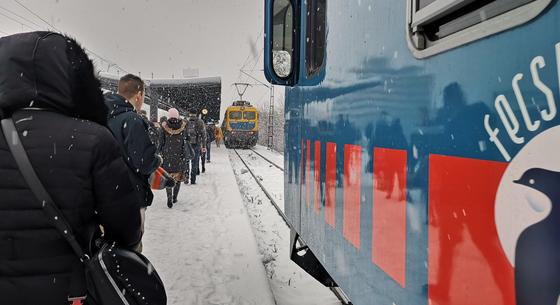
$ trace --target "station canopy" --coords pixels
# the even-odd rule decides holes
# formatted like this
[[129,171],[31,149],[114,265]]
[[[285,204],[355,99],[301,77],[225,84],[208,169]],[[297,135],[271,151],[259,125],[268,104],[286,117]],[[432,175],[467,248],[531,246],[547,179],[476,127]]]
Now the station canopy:
[[[150,105],[150,118],[157,116],[157,112],[151,110],[159,108],[167,111],[171,107],[177,108],[182,115],[186,115],[189,110],[193,109],[206,120],[211,119],[217,122],[220,118],[221,90],[221,77],[210,77],[208,78],[168,79],[145,79],[146,85],[146,96],[145,103]],[[107,91],[116,92],[119,78],[118,76],[103,73],[99,73],[102,88]],[[208,113],[203,113],[205,108]]]

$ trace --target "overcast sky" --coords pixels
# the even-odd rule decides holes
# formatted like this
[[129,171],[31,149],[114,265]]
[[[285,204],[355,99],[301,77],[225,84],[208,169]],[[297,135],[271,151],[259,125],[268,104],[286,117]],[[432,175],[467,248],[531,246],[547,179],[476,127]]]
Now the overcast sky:
[[[151,78],[151,73],[156,78],[182,77],[184,68],[198,68],[201,77],[222,76],[222,111],[237,95],[232,84],[237,81],[249,81],[246,77],[240,78],[239,70],[247,61],[246,69],[260,70],[251,74],[266,83],[262,71],[262,56],[256,61],[262,50],[263,10],[264,5],[262,0],[82,0],[16,0],[65,33],[72,35],[88,49],[113,62],[132,73],[141,73],[142,78]],[[13,0],[0,0],[0,35],[34,30],[48,27],[44,22]],[[262,86],[256,86],[248,89],[246,97],[255,104],[268,105],[268,89]],[[276,87],[279,98],[284,89]],[[108,63],[102,63],[103,69],[107,69]],[[115,68],[110,71],[116,73]]]

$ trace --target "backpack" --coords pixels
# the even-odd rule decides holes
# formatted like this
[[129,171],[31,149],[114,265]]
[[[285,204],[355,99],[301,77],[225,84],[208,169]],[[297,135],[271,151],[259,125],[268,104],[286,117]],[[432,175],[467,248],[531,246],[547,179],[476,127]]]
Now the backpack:
[[207,126],[206,125],[207,135],[207,142],[210,143],[214,141],[215,139],[215,127],[211,125]]
[[198,143],[198,139],[197,124],[198,123],[196,119],[192,120],[193,119],[188,119],[187,121],[186,132],[190,143],[192,144],[196,144]]

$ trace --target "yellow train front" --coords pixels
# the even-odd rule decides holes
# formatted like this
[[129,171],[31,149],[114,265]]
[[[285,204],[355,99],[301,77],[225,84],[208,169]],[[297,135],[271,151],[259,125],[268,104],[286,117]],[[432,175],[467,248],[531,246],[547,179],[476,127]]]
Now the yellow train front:
[[224,141],[226,148],[234,148],[238,147],[245,148],[252,147],[256,145],[258,138],[259,115],[257,109],[249,103],[245,101],[238,101],[233,103],[233,105],[228,107],[225,114],[225,118],[222,125],[222,129],[224,134]]

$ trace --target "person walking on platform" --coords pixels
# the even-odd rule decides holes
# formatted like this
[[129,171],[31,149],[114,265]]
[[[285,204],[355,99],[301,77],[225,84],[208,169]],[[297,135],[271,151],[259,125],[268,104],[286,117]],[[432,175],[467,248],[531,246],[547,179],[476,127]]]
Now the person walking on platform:
[[[144,101],[145,90],[143,81],[137,76],[128,73],[119,80],[117,94],[110,94],[105,96],[105,102],[109,110],[108,122],[108,126],[120,146],[128,165],[131,170],[130,176],[137,191],[137,194],[141,201],[142,231],[144,231],[145,210],[153,202],[153,194],[150,187],[149,181],[149,177],[162,163],[162,157],[156,154],[157,148],[150,138],[148,125],[139,113]],[[138,248],[141,252],[142,247]]]
[[[42,204],[36,197],[19,169],[8,145],[4,135],[17,135],[40,182],[63,214],[82,248],[89,249],[92,230],[102,225],[104,229],[104,239],[133,250],[141,241],[139,201],[129,177],[127,165],[122,157],[118,144],[107,128],[107,111],[93,64],[83,49],[74,39],[56,33],[41,31],[13,35],[0,38],[0,116],[8,126],[0,131],[0,217],[2,224],[0,243],[0,305],[36,304],[47,305],[68,304],[75,272],[80,276],[83,265],[66,240],[43,211]],[[10,132],[10,119],[15,123],[15,132]]]
[[206,153],[206,139],[207,135],[206,133],[204,121],[198,117],[197,113],[195,109],[190,109],[187,121],[187,135],[190,143],[194,151],[194,157],[190,164],[190,183],[194,185],[196,182],[196,176],[200,174],[200,157],[201,153]]
[[187,161],[193,157],[193,151],[188,140],[188,136],[186,130],[187,124],[184,120],[180,118],[178,110],[172,107],[169,111],[169,118],[163,126],[162,147],[163,164],[162,166],[173,178],[177,182],[174,187],[170,187],[166,188],[167,196],[167,204],[169,208],[172,208],[174,203],[176,203],[181,184],[180,182],[186,181],[188,179],[187,170]]
[[211,123],[210,121],[205,125],[206,135],[206,153],[202,153],[201,155],[201,159],[202,173],[205,173],[206,169],[205,170],[206,163],[210,163],[210,158],[211,142],[213,141],[214,137],[214,131]]
[[215,126],[215,138],[216,146],[219,147],[220,147],[221,142],[223,139],[223,133],[221,127],[217,126]]
[[[206,126],[207,135],[206,154],[206,162],[209,163],[211,162],[211,154],[210,156],[211,150],[211,143],[216,140],[215,135],[215,131],[216,127],[213,121],[211,119]],[[204,167],[204,163],[203,161],[203,165]]]

